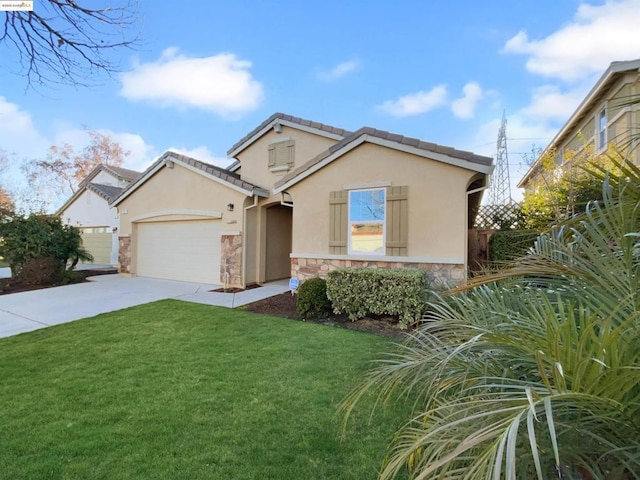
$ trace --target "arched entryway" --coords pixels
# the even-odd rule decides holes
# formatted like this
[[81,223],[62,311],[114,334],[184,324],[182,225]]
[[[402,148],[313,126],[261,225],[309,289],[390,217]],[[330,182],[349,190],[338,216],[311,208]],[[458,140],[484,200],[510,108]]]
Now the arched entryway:
[[292,247],[292,207],[277,204],[266,208],[266,243],[265,268],[265,281],[271,281],[290,277],[291,273],[291,264],[290,255]]

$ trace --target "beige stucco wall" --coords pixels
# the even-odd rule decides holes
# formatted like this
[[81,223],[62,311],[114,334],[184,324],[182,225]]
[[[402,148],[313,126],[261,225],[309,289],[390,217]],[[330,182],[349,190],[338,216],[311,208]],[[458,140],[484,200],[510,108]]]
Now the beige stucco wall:
[[569,132],[560,142],[558,148],[564,151],[569,150],[576,151],[588,144],[595,144],[598,133],[598,114],[606,104],[608,125],[607,132],[607,143],[623,144],[630,136],[640,134],[640,126],[637,121],[640,117],[640,111],[637,106],[631,108],[624,104],[640,95],[640,76],[635,73],[630,73],[625,76],[606,92],[603,98],[591,106],[580,123]]
[[[131,221],[142,216],[154,215],[146,221],[169,221],[185,219],[207,218],[196,211],[214,211],[222,213],[222,233],[229,232],[238,232],[242,230],[242,208],[245,195],[188,169],[175,162],[174,169],[164,167],[117,206],[120,213],[120,236],[130,235],[132,231]],[[234,212],[227,211],[227,206],[230,202],[234,204]]]
[[268,170],[268,148],[271,143],[291,139],[295,141],[295,164],[293,168],[298,167],[336,143],[337,141],[326,137],[317,135],[289,127],[283,126],[281,134],[271,130],[239,154],[237,158],[242,162],[242,178],[246,181],[270,190],[277,181],[288,172],[284,171],[273,173]]
[[409,186],[409,232],[408,255],[445,263],[464,263],[466,255],[467,215],[467,198],[466,189],[475,172],[373,144],[365,143],[288,189],[293,198],[293,254],[329,254],[329,192],[343,189],[344,185],[377,182],[391,182],[392,186]]

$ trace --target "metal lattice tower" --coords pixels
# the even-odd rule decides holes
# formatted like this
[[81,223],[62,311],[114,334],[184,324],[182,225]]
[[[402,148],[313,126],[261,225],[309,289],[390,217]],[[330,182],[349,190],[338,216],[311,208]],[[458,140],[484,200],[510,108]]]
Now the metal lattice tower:
[[491,178],[491,183],[489,191],[489,203],[495,205],[505,205],[512,202],[508,161],[506,126],[507,123],[505,114],[503,110],[501,126],[499,130],[497,142],[497,151],[495,168]]

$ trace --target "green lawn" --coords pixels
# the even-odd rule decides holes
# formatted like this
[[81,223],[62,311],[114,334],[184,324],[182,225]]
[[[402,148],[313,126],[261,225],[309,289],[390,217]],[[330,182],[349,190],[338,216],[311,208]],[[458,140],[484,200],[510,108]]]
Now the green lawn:
[[373,479],[393,433],[407,417],[405,412],[379,410],[370,423],[370,409],[359,409],[344,439],[340,438],[340,418],[335,408],[373,358],[388,346],[388,340],[368,334],[227,309],[167,300],[0,340],[0,479],[16,479]]

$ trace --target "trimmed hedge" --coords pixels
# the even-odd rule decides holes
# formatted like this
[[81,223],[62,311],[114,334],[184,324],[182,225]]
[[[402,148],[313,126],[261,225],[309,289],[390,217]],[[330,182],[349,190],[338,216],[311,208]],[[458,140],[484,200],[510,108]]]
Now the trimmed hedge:
[[340,269],[329,272],[327,282],[327,295],[332,304],[335,313],[346,313],[352,321],[365,317],[369,314],[398,316],[401,328],[406,328],[409,324],[419,320],[424,312],[428,293],[426,276],[424,272],[416,269],[380,269],[360,268],[358,269]]
[[503,262],[512,260],[525,255],[528,249],[533,246],[540,232],[533,230],[502,230],[494,232],[491,237],[488,246],[490,262]]
[[298,289],[296,306],[298,314],[303,318],[315,318],[323,316],[330,312],[331,308],[331,304],[327,296],[326,280],[317,277],[306,280],[302,283]]

